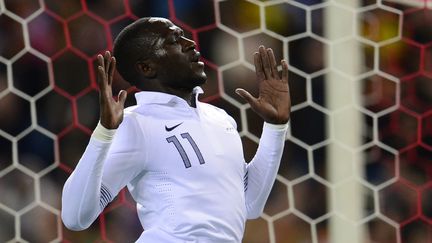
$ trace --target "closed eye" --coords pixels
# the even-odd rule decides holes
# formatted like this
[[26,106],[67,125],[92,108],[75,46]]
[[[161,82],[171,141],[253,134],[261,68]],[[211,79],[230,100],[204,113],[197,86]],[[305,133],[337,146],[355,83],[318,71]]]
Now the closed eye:
[[184,35],[184,34],[183,30],[179,29],[176,29],[176,30],[172,32],[170,39],[171,39],[169,43],[172,44],[177,44],[179,41]]

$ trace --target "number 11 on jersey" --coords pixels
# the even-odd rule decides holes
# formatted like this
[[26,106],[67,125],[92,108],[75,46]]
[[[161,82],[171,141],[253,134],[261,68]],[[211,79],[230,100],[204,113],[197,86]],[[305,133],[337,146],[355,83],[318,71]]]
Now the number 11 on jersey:
[[[173,143],[180,155],[186,168],[192,167],[188,156],[182,145],[176,136],[172,136],[167,138],[166,139],[168,143]],[[187,140],[189,142],[193,149],[197,157],[200,164],[204,164],[205,162],[203,157],[198,147],[193,139],[190,135],[189,133],[182,133],[181,136],[182,138]]]

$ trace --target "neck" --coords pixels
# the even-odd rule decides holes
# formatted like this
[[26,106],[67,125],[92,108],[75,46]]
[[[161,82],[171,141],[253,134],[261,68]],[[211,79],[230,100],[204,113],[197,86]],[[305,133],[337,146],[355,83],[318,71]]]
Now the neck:
[[151,82],[147,82],[144,88],[143,86],[137,88],[139,88],[144,91],[152,91],[165,93],[177,96],[183,99],[192,107],[196,107],[196,103],[195,96],[193,93],[193,89],[185,88],[177,88],[159,85],[161,84],[157,81],[156,85],[151,85],[152,83]]
[[196,107],[195,95],[193,94],[193,90],[187,89],[183,89],[166,87],[165,90],[161,91],[162,92],[173,95],[175,95],[183,99],[192,107]]

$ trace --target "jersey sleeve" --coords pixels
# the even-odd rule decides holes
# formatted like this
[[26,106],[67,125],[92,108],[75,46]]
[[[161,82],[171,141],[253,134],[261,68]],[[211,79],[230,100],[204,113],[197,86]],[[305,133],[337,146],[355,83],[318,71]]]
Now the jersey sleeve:
[[120,127],[114,139],[105,163],[102,175],[102,185],[105,186],[108,191],[113,197],[117,195],[119,191],[123,188],[145,169],[146,157],[145,149],[146,147],[145,140],[141,129],[133,115],[129,115],[124,127]]
[[258,218],[262,214],[264,207],[273,185],[279,168],[285,142],[286,132],[288,128],[288,124],[279,125],[275,125],[267,123],[264,123],[263,131],[262,133],[257,151],[254,157],[249,164],[246,165],[245,180],[245,197],[247,214],[247,218],[250,219]]
[[108,130],[104,128],[99,124],[93,133],[87,146],[85,151],[72,174],[67,180],[63,188],[62,201],[62,209],[61,216],[66,227],[72,230],[82,230],[88,228],[102,211],[107,204],[112,201],[119,191],[139,173],[144,169],[145,163],[145,156],[142,147],[144,143],[142,134],[134,116],[132,115],[125,116],[124,120],[117,130]]

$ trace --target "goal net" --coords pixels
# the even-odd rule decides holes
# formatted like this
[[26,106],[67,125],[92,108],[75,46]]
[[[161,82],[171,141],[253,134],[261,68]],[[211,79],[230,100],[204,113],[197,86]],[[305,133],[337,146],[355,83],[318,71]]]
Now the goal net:
[[[143,230],[136,215],[135,203],[127,191],[123,190],[88,230],[77,232],[66,230],[60,219],[62,185],[75,167],[98,120],[98,95],[96,79],[96,55],[106,50],[112,50],[113,40],[122,28],[140,17],[159,16],[168,18],[185,31],[185,35],[196,42],[205,63],[208,81],[203,87],[205,92],[201,99],[224,109],[237,121],[247,162],[252,158],[258,145],[263,122],[234,91],[239,86],[257,95],[252,53],[262,44],[273,49],[277,59],[288,59],[292,107],[290,127],[279,172],[263,214],[259,219],[248,221],[243,243],[328,242],[360,242],[391,243],[432,242],[432,0],[106,0],[25,0],[0,0],[0,242],[134,242]],[[137,92],[117,75],[114,82],[114,93],[126,88],[129,93],[127,105],[134,105],[133,93]]]

